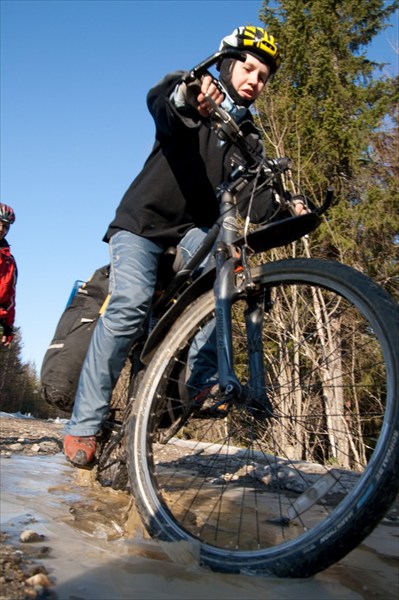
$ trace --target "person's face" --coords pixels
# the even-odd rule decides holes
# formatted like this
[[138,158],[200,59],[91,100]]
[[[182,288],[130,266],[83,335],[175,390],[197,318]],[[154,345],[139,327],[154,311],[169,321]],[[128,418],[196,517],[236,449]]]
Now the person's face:
[[240,61],[238,60],[234,63],[231,75],[231,83],[239,95],[245,100],[254,101],[261,93],[268,79],[270,72],[270,68],[255,57],[247,53],[245,62]]
[[7,233],[9,229],[9,224],[5,222],[0,220],[0,240],[4,238]]

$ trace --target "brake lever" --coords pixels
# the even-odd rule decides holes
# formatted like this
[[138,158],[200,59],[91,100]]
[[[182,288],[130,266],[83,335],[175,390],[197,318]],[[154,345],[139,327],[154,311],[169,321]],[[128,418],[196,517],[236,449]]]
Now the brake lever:
[[[225,93],[218,80],[214,78],[208,69],[215,64],[216,64],[225,58],[231,58],[245,63],[246,55],[239,51],[232,49],[224,49],[213,54],[202,62],[183,75],[182,80],[187,86],[193,85],[198,85],[198,94],[201,87],[201,79],[206,75],[210,76],[218,86],[221,92]],[[212,105],[216,108],[216,103]],[[206,100],[210,101],[209,96]]]
[[211,125],[218,138],[224,141],[229,141],[235,144],[239,138],[245,140],[242,132],[237,124],[230,114],[214,102],[216,101],[206,93],[205,98],[211,107],[211,112],[209,117]]
[[214,102],[214,101],[209,95],[204,95],[211,107],[211,111],[209,117],[209,125],[220,140],[231,143],[239,148],[248,161],[252,161],[259,167],[263,162],[263,156],[248,144],[242,131],[232,116],[226,111]]

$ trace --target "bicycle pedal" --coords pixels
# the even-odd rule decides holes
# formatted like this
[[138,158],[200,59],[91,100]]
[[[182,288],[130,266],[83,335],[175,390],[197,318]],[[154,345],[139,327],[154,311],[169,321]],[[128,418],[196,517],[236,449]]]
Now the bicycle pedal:
[[223,418],[227,416],[231,407],[229,400],[224,393],[220,391],[218,384],[213,384],[201,390],[193,399],[193,409],[192,416],[195,418]]
[[224,418],[229,414],[230,405],[223,401],[219,403],[215,404],[212,406],[208,406],[196,407],[193,414],[193,418],[212,418],[217,419]]
[[227,402],[225,397],[217,399],[217,393],[213,393],[209,390],[205,390],[197,396],[194,402],[194,407],[193,416],[196,418],[224,418],[228,413],[231,405]]

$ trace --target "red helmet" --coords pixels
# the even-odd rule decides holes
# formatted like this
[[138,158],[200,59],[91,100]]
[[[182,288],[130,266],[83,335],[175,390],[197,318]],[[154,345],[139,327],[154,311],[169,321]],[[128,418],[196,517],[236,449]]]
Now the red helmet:
[[2,221],[10,225],[14,223],[15,219],[15,215],[14,211],[10,206],[3,204],[0,203],[0,221]]

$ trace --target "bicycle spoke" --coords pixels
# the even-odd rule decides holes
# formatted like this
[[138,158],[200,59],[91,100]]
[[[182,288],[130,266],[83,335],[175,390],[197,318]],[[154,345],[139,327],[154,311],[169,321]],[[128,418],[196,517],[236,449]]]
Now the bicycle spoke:
[[[311,555],[320,539],[326,544],[335,530],[337,509],[350,516],[339,521],[339,526],[350,531],[350,522],[369,501],[370,489],[374,489],[373,455],[385,454],[385,444],[396,444],[392,426],[388,435],[382,426],[397,409],[394,401],[391,361],[398,359],[387,351],[384,338],[378,330],[378,321],[364,309],[367,301],[355,303],[341,291],[343,286],[331,290],[329,279],[318,269],[316,273],[266,283],[270,307],[264,313],[262,327],[263,360],[265,389],[259,394],[259,385],[249,376],[250,354],[245,328],[246,298],[236,298],[232,313],[232,322],[235,370],[244,391],[239,398],[227,399],[227,416],[199,418],[191,408],[189,398],[198,390],[186,386],[192,375],[187,359],[198,331],[208,331],[214,318],[213,303],[208,299],[203,308],[180,324],[181,332],[176,325],[175,341],[169,339],[173,360],[164,361],[162,354],[142,394],[151,398],[151,410],[140,438],[142,463],[136,463],[147,472],[146,480],[155,495],[150,526],[159,519],[158,536],[169,530],[168,538],[183,537],[199,541],[211,565],[232,567],[229,553],[234,551],[235,561],[257,572],[260,564],[271,565],[271,572],[280,572],[281,566],[275,554],[295,557],[299,570],[304,547]],[[317,569],[321,559],[315,557],[309,571]],[[381,513],[383,508],[374,500],[374,510]],[[332,561],[327,552],[323,554],[325,562]],[[370,527],[366,515],[362,528]],[[353,543],[348,532],[346,545]],[[272,415],[266,406],[269,401],[272,407]],[[323,277],[327,285],[317,283]],[[148,496],[142,501],[145,508]]]

